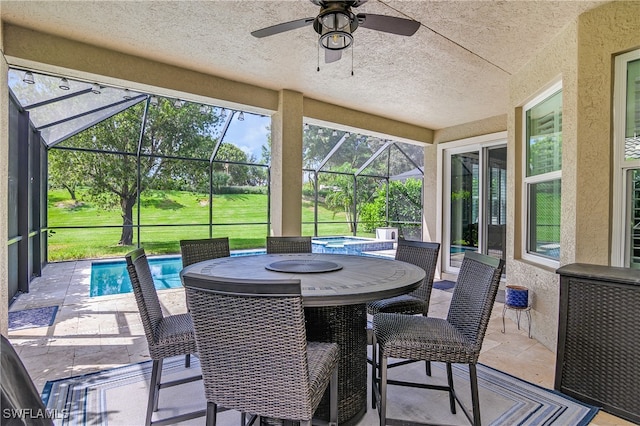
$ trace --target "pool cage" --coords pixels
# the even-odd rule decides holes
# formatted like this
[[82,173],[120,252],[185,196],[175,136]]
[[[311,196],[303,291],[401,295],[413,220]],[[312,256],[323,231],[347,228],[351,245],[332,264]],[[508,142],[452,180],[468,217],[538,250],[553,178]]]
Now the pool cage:
[[[303,216],[303,233],[307,235],[328,235],[322,230],[337,224],[347,225],[343,234],[372,236],[378,227],[395,227],[404,239],[421,239],[423,160],[423,151],[421,147],[348,132],[309,125],[305,125],[303,180],[307,189],[307,195],[313,199],[313,220],[305,221]],[[318,206],[323,203],[342,208],[343,220],[322,220],[318,214]]]
[[[9,275],[10,299],[19,291],[28,291],[29,278],[39,275],[43,265],[52,260],[119,256],[142,242],[151,253],[179,252],[178,240],[229,235],[234,248],[262,247],[270,228],[270,117],[107,85],[13,68],[9,70],[10,115],[9,120]],[[418,146],[306,124],[303,139],[303,235],[344,235],[373,236],[376,227],[395,226],[404,238],[421,238],[423,150]],[[95,240],[109,241],[95,252]]]

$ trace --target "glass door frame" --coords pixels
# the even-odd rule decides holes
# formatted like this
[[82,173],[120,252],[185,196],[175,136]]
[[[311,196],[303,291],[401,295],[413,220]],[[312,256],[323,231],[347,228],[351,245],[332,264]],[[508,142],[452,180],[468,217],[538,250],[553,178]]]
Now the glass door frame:
[[486,252],[487,246],[486,230],[487,206],[487,184],[488,158],[487,151],[492,148],[507,147],[507,131],[451,142],[443,143],[438,145],[438,170],[442,170],[438,175],[438,211],[442,213],[438,215],[437,229],[438,233],[437,238],[441,243],[441,271],[445,273],[458,274],[459,268],[450,265],[451,261],[450,229],[451,205],[450,199],[451,189],[451,159],[453,155],[469,152],[478,152],[480,169],[479,198],[479,212],[478,223],[483,225],[479,227],[478,238],[478,247],[480,251]]

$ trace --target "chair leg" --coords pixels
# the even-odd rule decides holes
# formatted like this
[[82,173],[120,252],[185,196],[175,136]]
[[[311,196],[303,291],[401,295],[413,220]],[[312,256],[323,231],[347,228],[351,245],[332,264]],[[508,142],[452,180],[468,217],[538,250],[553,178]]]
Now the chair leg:
[[387,357],[380,353],[380,391],[379,412],[380,426],[386,426],[386,413],[387,391]]
[[211,402],[207,402],[206,415],[206,426],[215,426],[217,421],[217,406],[216,404]]
[[190,368],[190,362],[191,356],[190,354],[186,354],[185,357],[185,368]]
[[480,411],[478,390],[477,372],[475,364],[469,364],[469,370],[472,402],[473,418],[473,422],[474,426],[481,426]]
[[151,424],[152,415],[153,411],[157,410],[157,396],[159,389],[158,385],[159,381],[160,372],[162,368],[162,360],[153,360],[152,371],[149,388],[149,396],[147,408],[146,418],[145,425],[148,426]]
[[336,366],[331,377],[329,387],[330,385],[330,411],[329,426],[337,426],[338,422],[338,367]]
[[426,374],[427,376],[431,376],[432,372],[431,371],[431,362],[429,361],[425,361],[425,368]]
[[[153,410],[154,412],[158,410],[159,396],[160,387],[162,375],[163,364],[163,360],[161,359],[157,361],[158,363],[158,367],[156,373],[156,380],[152,381],[154,385],[154,393]],[[155,360],[154,365],[155,367]],[[153,379],[153,372],[152,377]]]
[[376,357],[377,355],[377,342],[375,336],[373,336],[372,341],[372,369],[371,378],[372,376],[371,385],[371,393],[372,409],[376,409],[377,405],[376,404],[376,395],[375,390],[377,374],[377,365],[379,361]]
[[449,389],[450,409],[452,414],[456,414],[456,403],[454,389],[453,376],[452,371],[452,367],[451,363],[446,363],[447,377]]

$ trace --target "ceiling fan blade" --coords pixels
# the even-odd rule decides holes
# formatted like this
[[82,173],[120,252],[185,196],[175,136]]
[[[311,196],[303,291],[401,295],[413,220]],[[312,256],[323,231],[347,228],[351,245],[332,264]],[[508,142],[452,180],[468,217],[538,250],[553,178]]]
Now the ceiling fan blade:
[[341,50],[333,50],[325,49],[325,63],[330,63],[335,62],[341,59]]
[[401,18],[384,15],[370,14],[366,14],[362,13],[357,15],[360,27],[390,33],[406,36],[411,36],[417,31],[420,26],[420,22],[404,18]]
[[311,17],[283,23],[278,24],[268,27],[251,32],[254,37],[260,38],[269,36],[292,30],[300,28],[309,25],[313,23],[316,17]]

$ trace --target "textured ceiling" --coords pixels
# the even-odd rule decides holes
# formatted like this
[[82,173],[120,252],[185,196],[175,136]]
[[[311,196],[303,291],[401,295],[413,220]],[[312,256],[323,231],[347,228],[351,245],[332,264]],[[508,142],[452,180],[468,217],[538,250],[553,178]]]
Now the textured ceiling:
[[239,81],[274,89],[288,89],[302,92],[308,97],[430,128],[437,129],[507,113],[509,76],[518,70],[557,34],[580,14],[607,1],[525,0],[499,1],[436,1],[370,0],[353,11],[360,13],[372,13],[412,18],[421,22],[423,26],[410,38],[360,28],[355,31],[353,54],[348,50],[340,61],[329,64],[320,63],[320,72],[316,70],[318,59],[317,36],[311,26],[261,39],[251,37],[251,31],[283,22],[317,15],[319,8],[307,0],[275,1],[2,1],[0,12],[3,21],[131,54]]

